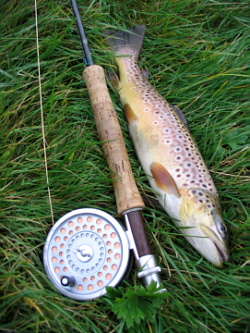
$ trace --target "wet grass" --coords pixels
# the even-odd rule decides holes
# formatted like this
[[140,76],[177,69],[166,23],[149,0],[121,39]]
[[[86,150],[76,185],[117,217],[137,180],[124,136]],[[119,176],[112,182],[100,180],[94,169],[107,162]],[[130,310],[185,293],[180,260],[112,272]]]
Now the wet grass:
[[[83,56],[69,1],[38,1],[38,18],[43,114],[49,185],[51,196],[50,203],[46,178],[39,92],[34,5],[34,1],[18,1],[2,1],[2,18],[0,24],[0,79],[1,177],[0,196],[1,236],[0,331],[5,332],[127,332],[126,325],[113,314],[111,302],[105,297],[85,303],[79,303],[61,296],[50,284],[44,272],[42,261],[43,244],[54,220],[71,210],[83,207],[93,207],[102,209],[117,217],[112,181],[98,139],[88,95],[82,78]],[[139,65],[150,72],[150,81],[169,102],[177,105],[184,111],[192,133],[210,170],[219,193],[229,234],[231,260],[221,269],[217,269],[204,259],[187,243],[166,214],[148,205],[144,211],[146,226],[154,251],[163,270],[162,279],[171,296],[155,316],[154,323],[143,321],[136,332],[247,332],[249,328],[249,241],[247,233],[250,221],[248,216],[249,182],[247,171],[249,159],[249,103],[247,97],[249,86],[247,62],[247,1],[138,1],[79,1],[79,7],[95,63],[104,66],[106,71],[115,67],[103,38],[104,29],[146,24],[147,28]],[[142,194],[153,195],[136,157],[118,96],[110,90],[124,136],[136,181]],[[131,285],[140,285],[135,268],[128,280]]]

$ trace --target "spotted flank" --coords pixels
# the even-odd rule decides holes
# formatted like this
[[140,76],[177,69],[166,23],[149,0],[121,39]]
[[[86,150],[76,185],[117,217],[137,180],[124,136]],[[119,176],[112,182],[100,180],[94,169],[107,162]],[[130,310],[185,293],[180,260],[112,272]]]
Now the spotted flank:
[[195,143],[190,134],[186,119],[180,109],[169,104],[148,81],[146,75],[140,71],[137,63],[145,32],[145,26],[136,26],[135,28],[124,31],[114,33],[107,31],[107,41],[114,53],[119,70],[119,78],[114,80],[122,102],[127,120],[130,134],[133,140],[138,157],[143,168],[148,176],[149,182],[163,208],[173,219],[177,226],[187,226],[191,228],[180,229],[187,239],[206,259],[211,261],[215,266],[222,267],[224,261],[228,261],[229,257],[226,228],[223,220],[217,191],[204,161]]

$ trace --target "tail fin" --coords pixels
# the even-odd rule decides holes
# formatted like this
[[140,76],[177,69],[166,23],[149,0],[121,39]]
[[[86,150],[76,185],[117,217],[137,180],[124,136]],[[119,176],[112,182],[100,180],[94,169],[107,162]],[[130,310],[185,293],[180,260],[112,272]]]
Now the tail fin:
[[142,45],[145,32],[145,25],[138,25],[133,28],[128,29],[125,31],[120,31],[116,32],[109,30],[106,31],[105,34],[108,38],[107,37],[107,41],[113,51],[118,55],[130,55],[134,56],[136,61],[138,59],[139,55]]

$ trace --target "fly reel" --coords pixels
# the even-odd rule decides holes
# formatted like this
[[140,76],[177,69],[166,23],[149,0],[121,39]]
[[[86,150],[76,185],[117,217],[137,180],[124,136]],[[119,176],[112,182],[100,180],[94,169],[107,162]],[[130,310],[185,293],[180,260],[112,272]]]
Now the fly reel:
[[96,298],[105,294],[107,286],[115,287],[124,279],[129,267],[131,270],[130,259],[130,246],[128,236],[119,222],[110,215],[98,209],[85,208],[72,211],[59,219],[52,228],[48,234],[44,248],[43,257],[45,270],[52,284],[64,295],[75,300],[84,301]]

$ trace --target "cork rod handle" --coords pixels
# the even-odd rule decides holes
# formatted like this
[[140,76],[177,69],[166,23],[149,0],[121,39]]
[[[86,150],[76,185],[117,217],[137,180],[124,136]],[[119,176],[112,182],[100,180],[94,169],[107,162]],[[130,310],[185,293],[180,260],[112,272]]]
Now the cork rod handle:
[[133,176],[127,152],[121,130],[106,84],[104,71],[102,67],[97,65],[93,65],[86,68],[83,73],[83,77],[86,82],[97,128],[98,133],[102,146],[105,158],[110,169],[114,187],[117,206],[118,214],[122,214],[127,211],[134,208],[144,208],[144,204],[137,187]]

